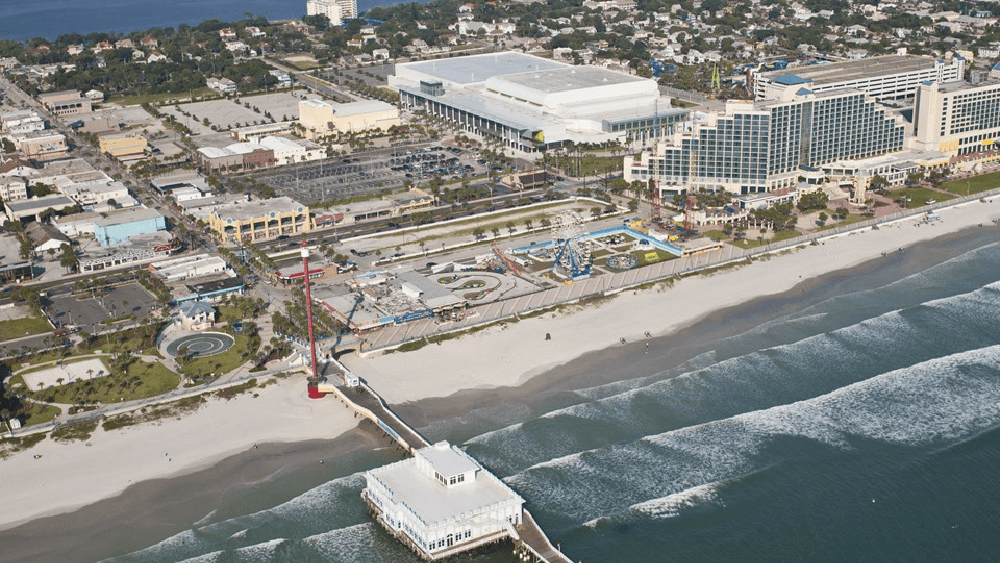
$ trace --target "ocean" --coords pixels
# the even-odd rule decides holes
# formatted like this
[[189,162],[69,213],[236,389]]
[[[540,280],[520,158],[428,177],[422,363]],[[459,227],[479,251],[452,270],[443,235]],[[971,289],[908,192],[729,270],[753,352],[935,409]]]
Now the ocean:
[[[539,396],[535,401],[505,401],[423,429],[430,437],[459,443],[524,497],[539,523],[573,560],[587,563],[760,561],[765,562],[981,562],[1000,561],[1000,244],[995,230],[973,230],[960,243],[968,248],[904,273],[906,258],[893,255],[865,268],[827,277],[790,308],[795,292],[733,310],[733,318],[750,318],[737,332],[708,345],[679,364],[635,371],[645,353],[636,346],[636,362],[621,361],[621,374],[607,374],[607,384]],[[418,562],[416,558],[371,521],[359,496],[365,470],[396,458],[389,448],[338,457],[323,483],[304,485],[294,471],[260,483],[232,496],[183,531],[104,561],[214,563],[247,562]],[[468,558],[483,563],[515,562],[508,549]],[[651,340],[654,355],[680,338],[668,336]],[[906,252],[933,254],[935,242]]]
[[[60,34],[75,33],[106,32],[110,31],[124,33],[158,27],[176,27],[183,23],[194,25],[209,19],[232,21],[244,19],[246,12],[265,16],[270,20],[300,18],[306,13],[306,0],[172,0],[166,2],[159,0],[34,0],[27,2],[20,0],[0,0],[0,39],[24,40],[36,37],[54,38]],[[385,6],[399,3],[394,0],[358,0],[358,11],[364,11],[376,6]],[[418,0],[422,4],[428,0]]]

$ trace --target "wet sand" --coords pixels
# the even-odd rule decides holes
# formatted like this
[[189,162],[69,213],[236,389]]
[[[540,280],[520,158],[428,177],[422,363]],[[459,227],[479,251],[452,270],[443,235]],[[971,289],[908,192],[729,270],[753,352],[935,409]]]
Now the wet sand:
[[[972,228],[942,236],[902,252],[870,260],[855,267],[804,280],[788,291],[721,309],[665,335],[595,351],[585,351],[579,358],[533,377],[518,386],[463,390],[447,397],[425,399],[394,406],[398,414],[433,440],[449,438],[454,444],[479,433],[529,418],[533,410],[580,401],[571,390],[644,376],[670,369],[700,354],[714,349],[719,340],[745,332],[751,328],[838,295],[887,284],[973,249],[1000,240],[1000,230]],[[126,554],[187,529],[228,500],[260,490],[279,476],[295,481],[301,492],[345,473],[333,474],[316,461],[388,446],[372,425],[364,424],[337,439],[266,445],[226,459],[212,467],[188,475],[133,484],[120,495],[65,514],[43,518],[0,532],[0,562],[94,561],[103,557]]]

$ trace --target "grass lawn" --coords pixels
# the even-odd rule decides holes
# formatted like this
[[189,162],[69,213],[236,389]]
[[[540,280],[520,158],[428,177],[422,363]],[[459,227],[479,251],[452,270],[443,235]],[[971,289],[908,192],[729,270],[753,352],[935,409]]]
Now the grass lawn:
[[28,335],[39,334],[52,331],[52,327],[45,319],[35,315],[35,316],[19,319],[0,321],[0,341],[4,341]]
[[[637,250],[630,253],[638,262],[636,267],[641,267],[667,260],[671,260],[679,257],[675,255],[659,249],[654,249],[652,250]],[[648,260],[647,259],[646,255],[656,253],[656,259]]]
[[577,173],[588,176],[593,176],[597,174],[605,174],[609,171],[620,171],[624,160],[621,156],[616,157],[612,156],[583,156],[578,159],[576,156],[559,156],[549,159],[549,164],[556,167],[561,171],[565,170],[567,174],[576,177]]
[[910,187],[890,190],[890,197],[895,200],[905,195],[910,197],[910,201],[905,207],[912,208],[922,207],[926,205],[926,201],[932,199],[937,202],[946,201],[954,198],[954,196],[922,187]]
[[28,396],[34,400],[66,404],[81,403],[110,403],[152,397],[163,394],[177,387],[180,381],[180,377],[159,363],[150,363],[134,358],[127,366],[124,374],[116,374],[88,380],[66,384],[45,389],[27,392]]
[[612,254],[612,252],[608,250],[602,249],[593,252],[592,255],[594,259],[598,258]]
[[846,219],[842,221],[830,220],[822,227],[818,228],[817,231],[821,231],[860,222],[866,220],[867,218],[860,214],[849,213]]
[[203,378],[212,373],[222,374],[231,372],[236,369],[256,353],[256,350],[248,350],[248,336],[242,333],[235,335],[235,345],[225,352],[208,357],[186,360],[182,365],[182,371],[184,375],[194,378]]
[[730,244],[741,248],[748,249],[763,246],[784,240],[800,236],[800,233],[794,229],[787,229],[776,232],[768,232],[762,241],[752,238],[730,241]]
[[1000,172],[994,172],[965,179],[954,180],[941,184],[941,188],[951,193],[958,195],[969,195],[979,193],[991,189],[1000,187]]
[[[143,95],[127,96],[109,99],[108,101],[119,104],[123,106],[136,105],[144,103],[159,104],[172,100],[185,103],[190,100],[190,92],[178,92],[176,93],[153,94]],[[205,96],[214,94],[214,91],[207,87],[203,87],[194,90],[193,93],[195,97]]]
[[62,410],[55,406],[36,403],[28,403],[31,408],[26,414],[24,425],[26,426],[46,423],[52,421]]
[[719,230],[710,230],[702,232],[702,234],[707,237],[714,239],[725,240],[729,238],[723,231]]
[[310,53],[298,53],[287,56],[281,61],[292,66],[299,70],[311,70],[321,68],[321,66],[315,58]]

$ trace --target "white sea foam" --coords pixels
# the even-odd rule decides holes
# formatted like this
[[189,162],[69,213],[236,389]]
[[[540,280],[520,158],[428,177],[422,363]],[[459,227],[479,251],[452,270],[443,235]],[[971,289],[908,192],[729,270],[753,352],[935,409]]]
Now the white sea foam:
[[309,546],[323,557],[325,561],[335,562],[376,561],[395,561],[410,559],[404,547],[397,542],[388,542],[378,541],[378,533],[375,525],[371,521],[353,526],[333,530],[305,538],[303,542]]
[[215,552],[208,553],[190,558],[177,561],[177,563],[216,563],[220,557],[223,552],[221,551],[213,551]]
[[992,346],[933,359],[849,385],[817,397],[645,437],[632,444],[610,446],[564,456],[535,464],[525,471],[506,480],[534,502],[584,522],[601,515],[616,514],[630,506],[663,497],[663,491],[684,491],[709,483],[724,483],[759,471],[758,454],[778,436],[799,436],[840,448],[850,448],[852,441],[861,437],[901,445],[921,445],[962,439],[1000,423],[1000,346]]
[[677,516],[682,509],[692,507],[709,502],[718,502],[717,492],[719,484],[709,483],[684,490],[661,498],[653,499],[632,505],[629,509],[642,513],[647,516],[655,518],[669,518]]
[[279,547],[288,540],[285,538],[275,538],[258,544],[239,548],[234,551],[238,554],[242,560],[258,562],[269,561]]
[[246,539],[250,531],[265,526],[269,522],[280,522],[283,526],[322,527],[327,523],[323,520],[335,507],[331,501],[338,494],[349,494],[353,497],[352,489],[359,489],[364,482],[363,473],[359,472],[329,481],[311,489],[292,499],[276,506],[224,521],[198,526],[181,532],[163,540],[154,545],[129,555],[122,560],[167,560],[197,550],[215,550],[227,541],[236,542]]

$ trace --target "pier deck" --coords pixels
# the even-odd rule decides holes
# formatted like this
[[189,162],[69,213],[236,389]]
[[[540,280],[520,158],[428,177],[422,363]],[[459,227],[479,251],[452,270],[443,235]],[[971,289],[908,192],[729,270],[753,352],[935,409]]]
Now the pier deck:
[[541,560],[550,563],[573,563],[572,560],[553,547],[551,543],[545,534],[535,521],[528,510],[524,509],[522,515],[522,524],[518,531],[520,536],[520,541],[529,548],[532,553]]
[[412,453],[413,451],[430,445],[427,440],[400,420],[379,397],[371,393],[366,385],[356,388],[344,386],[338,386],[339,390],[354,403],[372,412],[378,418],[374,422],[384,431],[398,441]]
[[[324,375],[331,376],[338,384],[324,382],[318,386],[322,393],[334,393],[340,396],[350,407],[370,420],[412,454],[417,450],[431,445],[427,440],[395,415],[378,394],[365,383],[353,387],[342,383],[352,379],[340,362],[330,362],[324,369]],[[511,529],[511,538],[519,550],[530,555],[532,561],[548,563],[574,563],[555,548],[527,510],[522,508],[522,524],[515,530]],[[372,505],[366,497],[366,502]]]

